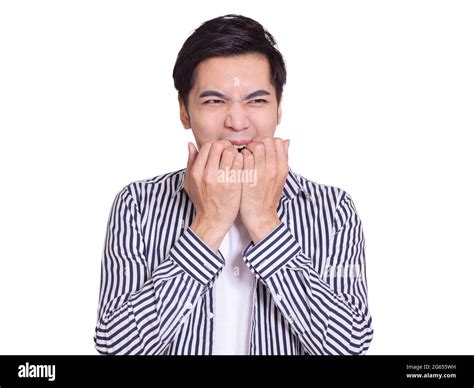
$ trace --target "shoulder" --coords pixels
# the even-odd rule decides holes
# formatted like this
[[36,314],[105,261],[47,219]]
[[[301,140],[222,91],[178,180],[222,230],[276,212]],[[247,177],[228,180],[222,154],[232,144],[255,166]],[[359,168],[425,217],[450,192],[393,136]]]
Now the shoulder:
[[184,176],[186,169],[179,170],[151,177],[133,181],[123,187],[118,194],[118,196],[126,197],[130,200],[140,205],[144,201],[148,201],[152,198],[158,195],[170,196],[178,190],[183,182]]
[[298,173],[291,171],[290,173],[295,181],[296,180],[307,196],[316,204],[320,204],[327,203],[335,207],[339,206],[341,202],[347,200],[350,196],[347,191],[339,187],[331,185],[320,183],[310,179]]
[[293,178],[297,181],[312,205],[319,212],[323,212],[336,226],[344,224],[348,219],[354,216],[358,217],[354,203],[351,196],[346,190],[336,186],[320,183],[310,179],[292,171],[291,172]]

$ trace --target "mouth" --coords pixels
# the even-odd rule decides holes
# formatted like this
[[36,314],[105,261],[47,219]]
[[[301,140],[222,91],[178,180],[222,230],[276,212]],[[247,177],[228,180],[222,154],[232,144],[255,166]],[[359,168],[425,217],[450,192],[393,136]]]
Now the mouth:
[[235,149],[239,152],[240,152],[247,147],[245,146],[251,142],[251,140],[250,140],[230,140],[230,141]]
[[236,149],[239,153],[244,149],[246,148],[245,145],[233,145],[234,149]]

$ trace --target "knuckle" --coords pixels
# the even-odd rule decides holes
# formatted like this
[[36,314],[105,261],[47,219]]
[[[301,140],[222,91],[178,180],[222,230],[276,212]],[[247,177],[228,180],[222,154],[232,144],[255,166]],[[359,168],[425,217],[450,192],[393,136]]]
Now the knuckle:
[[223,154],[230,156],[235,155],[233,154],[238,153],[235,149],[231,147],[228,147],[224,149]]
[[211,147],[212,143],[208,142],[204,142],[206,143],[202,144],[201,149],[209,149]]
[[248,150],[246,149],[242,151],[241,154],[242,154],[244,158],[252,158],[253,156],[253,154]]
[[268,177],[272,178],[273,179],[277,177],[277,170],[274,168],[269,168],[268,170],[267,168],[267,173]]
[[222,153],[223,149],[222,145],[218,144],[219,143],[214,143],[211,147],[211,148],[210,152],[213,153]]
[[204,184],[209,185],[211,185],[213,182],[213,180],[209,173],[208,173],[204,175],[203,180]]

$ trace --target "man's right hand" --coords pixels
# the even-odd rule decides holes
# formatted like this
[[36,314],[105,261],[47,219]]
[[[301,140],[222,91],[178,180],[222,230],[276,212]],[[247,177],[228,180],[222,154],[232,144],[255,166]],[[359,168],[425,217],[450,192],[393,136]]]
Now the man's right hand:
[[188,143],[188,161],[185,177],[184,188],[193,203],[196,214],[191,226],[192,231],[198,235],[204,243],[213,250],[217,251],[223,239],[233,223],[239,212],[242,184],[238,182],[218,181],[218,170],[241,170],[243,166],[243,155],[233,148],[232,143],[224,139],[213,143],[204,143],[198,152],[193,143]]

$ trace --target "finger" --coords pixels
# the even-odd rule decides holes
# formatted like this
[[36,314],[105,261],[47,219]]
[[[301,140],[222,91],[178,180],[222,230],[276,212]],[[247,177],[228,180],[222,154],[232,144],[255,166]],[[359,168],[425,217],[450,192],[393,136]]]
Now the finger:
[[227,167],[227,169],[231,169],[233,162],[233,161],[235,157],[238,152],[236,149],[231,146],[227,147],[223,150],[220,162],[220,169],[225,170]]
[[199,152],[194,163],[194,169],[198,171],[203,171],[205,167],[208,157],[210,151],[211,143],[204,143],[200,148]]
[[241,151],[241,153],[243,160],[243,170],[250,171],[254,170],[255,168],[254,155],[249,150],[245,149]]
[[244,160],[243,154],[236,151],[237,154],[234,157],[231,169],[234,170],[242,170],[243,166],[243,158]]
[[230,141],[225,140],[221,140],[216,142],[212,143],[207,161],[205,168],[213,177],[217,172],[219,167],[222,154],[223,150],[227,147],[232,145]]
[[192,167],[193,166],[198,154],[198,152],[194,144],[190,142],[188,144],[188,156],[187,167],[187,171],[191,171],[190,170]]
[[246,146],[246,148],[253,154],[254,158],[254,167],[257,171],[257,174],[259,174],[265,170],[265,146],[263,143],[257,142],[253,142]]
[[262,143],[264,137],[262,136],[254,136],[256,137],[252,138],[251,142],[258,142]]
[[223,145],[224,147],[233,146],[231,142],[228,140],[220,140],[216,142],[219,143]]
[[276,153],[277,165],[278,165],[280,169],[281,167],[286,165],[287,163],[287,155],[285,142],[281,139],[277,138],[276,140],[275,138],[275,147]]
[[268,137],[263,138],[263,143],[265,147],[265,167],[267,170],[272,169],[276,172],[277,170],[277,157],[276,153],[275,144],[276,138]]

